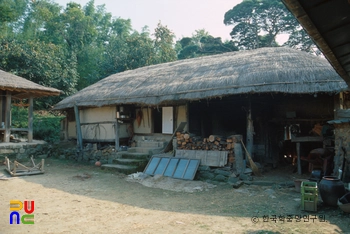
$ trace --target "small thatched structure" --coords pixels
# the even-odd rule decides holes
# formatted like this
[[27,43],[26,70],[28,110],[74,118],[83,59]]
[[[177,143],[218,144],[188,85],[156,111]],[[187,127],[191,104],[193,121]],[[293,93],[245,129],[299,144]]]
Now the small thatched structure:
[[187,101],[212,98],[238,94],[257,93],[287,93],[294,94],[317,93],[323,92],[328,93],[335,93],[347,88],[346,84],[333,69],[327,60],[303,52],[288,48],[276,47],[272,48],[263,48],[255,50],[232,52],[218,55],[203,57],[150,66],[115,74],[108,77],[92,85],[65,99],[56,105],[54,109],[65,109],[72,108],[75,102],[78,106],[100,106],[120,104],[160,105],[173,103],[175,101]]
[[61,91],[56,89],[52,88],[45,87],[23,78],[4,71],[0,70],[0,90],[7,91],[11,91],[13,96],[15,96],[19,98],[27,98],[30,96],[36,97],[51,96],[59,96]]
[[[28,131],[28,142],[31,142],[33,137],[33,99],[38,97],[51,96],[56,96],[60,95],[61,91],[57,89],[45,87],[20,77],[4,71],[0,70],[0,92],[1,96],[0,101],[0,120],[1,124],[0,129],[0,135],[1,141],[10,142],[10,135],[12,131]],[[28,114],[28,128],[22,129],[18,129],[11,127],[11,107],[12,99],[28,99],[28,105],[29,109]]]

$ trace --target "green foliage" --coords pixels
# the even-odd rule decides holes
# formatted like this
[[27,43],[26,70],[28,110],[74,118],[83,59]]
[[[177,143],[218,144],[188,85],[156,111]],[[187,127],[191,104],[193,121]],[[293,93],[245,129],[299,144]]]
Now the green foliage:
[[265,47],[278,46],[276,39],[277,35],[284,33],[291,33],[295,31],[300,27],[298,22],[286,8],[280,0],[245,0],[225,13],[224,20],[224,24],[229,25],[233,25],[233,28],[230,34],[236,45],[241,49],[251,49]]
[[158,23],[157,27],[154,34],[155,38],[154,42],[155,52],[156,57],[155,58],[155,63],[162,63],[174,61],[177,59],[176,52],[173,46],[173,41],[175,37],[174,33],[169,29],[165,26],[164,26],[160,23]]
[[[44,86],[56,88],[62,90],[64,93],[63,97],[71,95],[76,91],[75,88],[78,77],[75,66],[75,60],[67,58],[65,50],[59,46],[49,43],[37,41],[2,40],[0,46],[0,68],[6,71],[8,71]],[[52,106],[60,100],[59,97],[50,97],[48,98],[42,99],[40,105],[36,105],[36,109],[47,108]]]
[[1,0],[0,3],[0,24],[8,22],[12,22],[17,20],[24,12],[28,1],[26,0]]
[[[56,116],[52,114],[36,112],[35,111],[33,121],[33,138],[37,140],[43,140],[52,143],[60,140],[60,121],[65,117],[61,116]],[[26,108],[13,106],[12,111],[12,119],[11,123],[13,128],[28,128],[28,109]]]
[[28,109],[26,108],[22,108],[14,106],[13,105],[11,112],[11,124],[13,128],[27,128],[28,126]]
[[197,30],[195,35],[194,33],[192,37],[185,37],[177,42],[178,58],[179,59],[195,58],[196,57],[210,55],[223,53],[228,52],[237,51],[238,49],[232,41],[222,42],[221,37],[215,38],[208,33],[203,30]]
[[43,140],[51,143],[56,142],[60,140],[60,122],[63,118],[64,117],[51,115],[43,116],[36,114],[34,118],[33,129],[33,137],[34,139]]

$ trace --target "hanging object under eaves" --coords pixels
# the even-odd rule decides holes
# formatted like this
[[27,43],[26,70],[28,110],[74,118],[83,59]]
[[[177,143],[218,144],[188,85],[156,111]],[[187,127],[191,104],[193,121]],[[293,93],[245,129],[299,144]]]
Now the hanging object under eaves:
[[161,175],[174,178],[180,179],[193,180],[197,171],[200,161],[201,160],[196,159],[178,158],[161,155],[154,155],[149,162],[144,171],[145,174],[152,175]]

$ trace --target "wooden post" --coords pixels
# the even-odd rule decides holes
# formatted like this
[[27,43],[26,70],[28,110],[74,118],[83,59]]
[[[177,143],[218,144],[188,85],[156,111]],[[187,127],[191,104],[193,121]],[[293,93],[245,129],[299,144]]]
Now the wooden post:
[[248,104],[247,121],[247,129],[246,144],[246,148],[249,153],[252,157],[253,159],[253,138],[254,130],[252,116],[251,99],[250,95],[249,97]]
[[68,120],[67,116],[64,120],[64,140],[67,141],[68,141],[69,136],[68,131]]
[[302,174],[301,167],[301,163],[300,148],[300,142],[296,142],[297,159],[297,166],[298,174],[300,175]]
[[83,147],[82,143],[83,144],[81,128],[80,120],[79,111],[77,104],[75,102],[74,106],[75,118],[76,122],[77,136],[77,143],[79,151],[82,152]]
[[186,117],[186,121],[187,125],[185,129],[188,133],[189,131],[189,103],[186,103],[186,108],[185,106],[186,111],[185,109]]
[[119,125],[118,120],[117,120],[114,125],[115,127],[115,150],[118,151],[119,149]]
[[241,142],[242,136],[240,135],[235,135],[236,142],[235,140],[234,145],[234,149],[235,161],[237,174],[243,174],[245,170],[244,164],[243,153],[242,146],[240,142]]
[[11,126],[11,93],[12,92],[8,91],[6,93],[6,110],[5,127],[5,142],[10,142]]
[[29,102],[28,119],[28,141],[29,143],[33,141],[33,97],[31,97],[33,96],[29,97]]

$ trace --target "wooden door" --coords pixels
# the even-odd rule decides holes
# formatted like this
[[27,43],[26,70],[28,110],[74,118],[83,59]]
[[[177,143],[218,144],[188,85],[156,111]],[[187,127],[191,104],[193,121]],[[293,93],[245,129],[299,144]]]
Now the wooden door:
[[163,107],[162,110],[162,133],[165,134],[172,134],[173,132],[173,107]]

